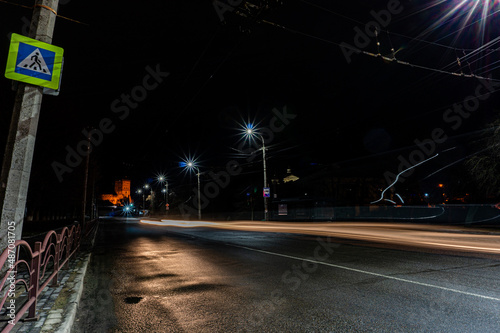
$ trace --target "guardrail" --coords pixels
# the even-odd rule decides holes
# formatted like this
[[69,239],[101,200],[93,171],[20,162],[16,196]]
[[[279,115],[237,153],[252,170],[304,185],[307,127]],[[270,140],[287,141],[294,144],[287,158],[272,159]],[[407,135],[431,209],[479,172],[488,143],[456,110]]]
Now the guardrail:
[[500,223],[500,206],[489,204],[441,204],[433,206],[415,206],[377,205],[355,206],[335,206],[312,200],[307,201],[289,200],[283,199],[272,202],[272,211],[271,216],[273,220],[294,221],[355,221],[359,220],[372,221],[394,221],[424,223],[455,224],[470,225],[489,224],[496,224]]
[[[59,271],[63,268],[68,269],[69,261],[79,249],[82,242],[82,232],[80,224],[69,227],[65,227],[58,233],[52,229],[45,236],[43,242],[36,241],[33,247],[24,240],[18,240],[8,246],[0,256],[0,267],[5,274],[2,279],[0,285],[2,296],[0,303],[0,315],[4,321],[9,321],[0,333],[9,333],[28,311],[28,316],[22,320],[38,320],[39,317],[36,312],[37,302],[39,296],[48,285],[52,287],[58,286]],[[87,236],[93,231],[97,224],[97,219],[85,224],[83,236]]]

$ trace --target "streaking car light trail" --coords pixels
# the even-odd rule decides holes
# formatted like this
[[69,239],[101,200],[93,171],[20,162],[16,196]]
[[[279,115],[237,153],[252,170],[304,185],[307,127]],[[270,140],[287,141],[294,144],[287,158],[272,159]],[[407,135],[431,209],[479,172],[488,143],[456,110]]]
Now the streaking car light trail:
[[386,191],[396,184],[399,180],[399,177],[403,174],[412,169],[426,162],[439,156],[439,153],[433,156],[414,165],[398,173],[393,183],[388,186],[387,188],[382,191],[381,196],[378,200],[371,202],[371,204],[373,204],[381,201],[384,199],[384,195]]
[[228,230],[258,232],[288,233],[334,237],[351,240],[360,240],[387,244],[420,247],[443,250],[495,254],[500,254],[500,232],[496,233],[482,229],[477,229],[454,226],[441,226],[431,225],[366,222],[337,222],[333,223],[309,222],[274,222],[236,221],[232,222],[222,221],[218,222],[198,221],[163,220],[159,221],[142,219],[140,223],[169,227],[192,228],[202,227]]
[[159,221],[151,220],[141,220],[141,223],[149,224],[154,225],[168,226],[183,227],[187,228],[202,227],[214,227],[218,224],[215,222],[193,221],[173,220],[163,220]]

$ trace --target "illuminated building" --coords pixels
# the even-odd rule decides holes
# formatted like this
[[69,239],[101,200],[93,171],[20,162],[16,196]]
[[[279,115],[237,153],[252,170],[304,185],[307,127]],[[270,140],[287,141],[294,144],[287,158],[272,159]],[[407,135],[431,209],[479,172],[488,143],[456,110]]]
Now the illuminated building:
[[119,180],[115,181],[115,185],[114,190],[115,194],[105,194],[101,195],[101,200],[105,201],[109,201],[115,205],[124,205],[127,203],[132,203],[131,194],[131,180]]

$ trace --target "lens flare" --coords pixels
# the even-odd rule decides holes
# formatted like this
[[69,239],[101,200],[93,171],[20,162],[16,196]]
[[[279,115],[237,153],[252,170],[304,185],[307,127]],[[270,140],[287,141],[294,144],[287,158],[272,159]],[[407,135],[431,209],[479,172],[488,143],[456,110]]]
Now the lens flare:
[[437,31],[446,31],[448,34],[442,38],[454,35],[455,42],[464,34],[468,37],[472,38],[480,45],[484,44],[485,40],[485,32],[498,26],[494,19],[496,14],[500,13],[500,0],[458,0],[448,1],[438,0],[431,6],[426,9],[435,11],[439,14],[434,23],[423,32],[420,36],[429,35]]

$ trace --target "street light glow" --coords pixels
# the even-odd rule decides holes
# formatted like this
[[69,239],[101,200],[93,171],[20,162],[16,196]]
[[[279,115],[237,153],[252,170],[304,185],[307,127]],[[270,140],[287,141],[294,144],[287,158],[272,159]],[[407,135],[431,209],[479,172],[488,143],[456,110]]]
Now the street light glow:
[[[260,150],[262,151],[263,163],[263,190],[268,188],[267,177],[266,156],[266,152],[265,141],[261,134],[258,131],[253,123],[246,123],[243,128],[244,130],[244,138],[249,141],[253,141],[257,138],[261,140],[261,146]],[[264,208],[265,220],[268,221],[268,197],[263,195],[264,204]]]
[[244,140],[249,141],[247,142],[252,142],[257,139],[263,140],[260,132],[257,127],[254,123],[247,123],[241,126],[241,134]]
[[194,158],[190,156],[185,156],[179,163],[179,167],[180,167],[186,170],[197,168],[197,159]]
[[246,134],[249,135],[253,135],[255,128],[256,127],[252,124],[250,123],[246,125]]
[[256,133],[255,125],[253,123],[249,123],[244,126],[244,130],[245,136],[249,137],[253,137]]
[[435,20],[433,24],[420,35],[426,35],[432,33],[437,30],[437,29],[449,24],[458,26],[458,30],[452,33],[458,32],[456,39],[459,38],[465,28],[471,27],[476,36],[468,35],[467,38],[475,38],[482,43],[484,42],[484,35],[485,31],[489,25],[493,25],[494,18],[500,9],[500,0],[477,0],[473,1],[469,0],[457,0],[445,2],[441,0],[436,0],[428,9],[438,5],[442,5],[446,7],[440,11],[444,14],[439,16],[441,17]]
[[196,173],[197,177],[197,181],[198,203],[198,218],[200,221],[201,217],[201,198],[200,179],[200,172],[199,168],[196,164],[196,160],[189,159],[184,162],[185,167],[189,170],[193,170],[194,169],[198,172]]
[[188,169],[197,169],[197,170],[199,169],[195,160],[188,160],[184,163],[184,167]]

